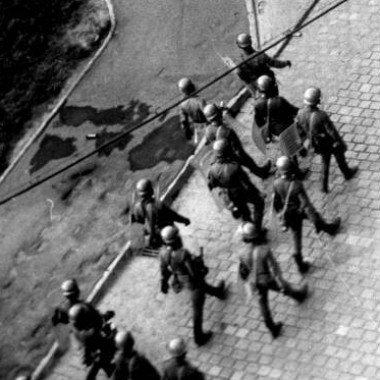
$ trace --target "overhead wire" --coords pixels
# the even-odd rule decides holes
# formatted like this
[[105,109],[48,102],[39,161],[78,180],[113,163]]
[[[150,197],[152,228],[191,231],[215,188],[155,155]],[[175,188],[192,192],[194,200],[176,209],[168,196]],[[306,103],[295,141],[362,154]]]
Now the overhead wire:
[[23,188],[12,193],[6,196],[0,200],[0,206],[29,191],[77,165],[92,156],[100,152],[113,145],[134,131],[163,116],[191,97],[202,92],[230,74],[237,69],[241,67],[251,60],[263,54],[288,39],[294,34],[300,31],[321,18],[344,3],[348,2],[348,0],[340,0],[301,25],[296,27],[287,33],[282,37],[271,43],[263,49],[257,51],[249,57],[230,69],[228,69],[221,74],[217,76],[209,82],[199,88],[189,96],[184,97],[170,105],[161,111],[146,119],[140,123],[121,133],[117,136],[111,139],[99,147],[85,154],[61,168],[29,184]]

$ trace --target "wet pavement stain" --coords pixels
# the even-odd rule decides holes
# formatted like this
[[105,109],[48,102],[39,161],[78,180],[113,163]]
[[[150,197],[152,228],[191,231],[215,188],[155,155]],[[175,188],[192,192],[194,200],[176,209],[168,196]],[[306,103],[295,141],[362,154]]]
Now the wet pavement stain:
[[130,167],[132,171],[142,170],[153,167],[161,161],[165,161],[171,163],[177,160],[186,160],[194,151],[195,147],[186,140],[183,131],[180,126],[179,116],[173,116],[160,126],[149,134],[145,136],[141,144],[132,149],[129,154]]
[[[131,134],[127,134],[127,135],[121,138],[115,143],[100,150],[98,153],[99,156],[103,156],[108,157],[114,149],[123,150],[125,149],[128,144],[132,139],[132,135]],[[104,129],[99,133],[97,133],[96,143],[95,147],[97,149],[120,134],[121,133],[112,132],[108,132]]]
[[40,169],[52,160],[68,157],[73,154],[76,150],[74,143],[76,138],[71,138],[63,139],[57,136],[46,134],[40,144],[39,148],[37,152],[33,157],[30,163],[31,167],[29,171],[31,174],[35,172]]
[[125,124],[128,126],[135,126],[148,116],[151,106],[143,102],[136,100],[131,100],[127,107],[123,105],[107,109],[99,110],[91,106],[86,106],[82,107],[72,106],[63,107],[60,111],[59,115],[61,123],[67,126],[78,127],[87,121],[91,122],[97,126],[107,126],[112,125]]

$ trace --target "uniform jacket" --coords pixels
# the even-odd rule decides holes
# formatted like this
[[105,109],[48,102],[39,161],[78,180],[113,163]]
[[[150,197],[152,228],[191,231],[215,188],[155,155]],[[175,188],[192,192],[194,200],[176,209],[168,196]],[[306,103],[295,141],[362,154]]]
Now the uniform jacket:
[[181,124],[188,126],[191,123],[206,123],[207,121],[203,113],[203,110],[206,104],[205,100],[202,99],[196,96],[192,96],[180,104],[180,116]]
[[122,352],[118,352],[114,361],[115,365],[115,370],[112,377],[112,380],[160,380],[161,377],[157,370],[146,357],[142,355],[135,351],[134,351],[131,357],[126,357]]
[[173,286],[173,281],[179,281],[191,288],[194,284],[196,276],[193,269],[192,262],[192,254],[186,249],[182,247],[175,250],[168,246],[165,246],[161,248],[159,256],[160,260],[160,264],[161,274],[162,281],[167,283],[171,276],[173,275],[172,284]]
[[293,178],[289,178],[282,176],[274,181],[274,208],[276,212],[280,212],[284,208],[288,192],[290,188],[292,182],[293,182],[293,186],[290,192],[287,209],[287,218],[299,218],[302,213],[305,212],[311,221],[316,219],[317,214],[309,198],[301,181],[297,180]]
[[[309,138],[312,143],[315,139],[315,135],[322,135],[326,134],[330,136],[332,140],[343,146],[346,150],[346,145],[343,140],[330,118],[326,112],[317,108],[307,106],[299,110],[296,118],[298,126],[300,127],[300,133],[303,138]],[[311,125],[311,114],[314,113],[313,120],[313,125]]]
[[257,285],[265,286],[270,281],[275,279],[282,280],[282,276],[280,268],[271,251],[268,245],[263,245],[255,246],[249,243],[245,243],[243,249],[240,253],[240,263],[245,267],[249,274],[245,281],[255,290]]
[[[249,83],[249,82],[256,81],[259,77],[263,75],[267,75],[275,80],[275,76],[273,72],[270,67],[278,68],[282,68],[287,66],[287,62],[276,59],[271,57],[264,53],[257,56],[244,64],[240,67],[239,74],[242,80]],[[243,60],[247,59],[250,56],[256,52],[248,53],[243,52],[241,56]]]
[[287,128],[293,123],[298,111],[298,108],[290,103],[284,98],[280,96],[270,98],[270,103],[269,103],[267,98],[263,97],[257,100],[254,107],[255,109],[255,121],[258,127],[263,127],[267,123],[268,109],[268,104],[270,104],[269,118],[269,129],[270,135],[273,134],[277,136],[279,135]]
[[162,380],[205,380],[204,375],[185,360],[179,360],[176,358],[171,358],[164,363],[163,370],[163,375]]
[[162,202],[153,197],[148,199],[138,201],[134,207],[133,217],[133,221],[138,223],[145,224],[145,227],[148,234],[157,233],[164,227],[169,225],[173,225],[174,222],[186,223],[187,219],[176,212]]

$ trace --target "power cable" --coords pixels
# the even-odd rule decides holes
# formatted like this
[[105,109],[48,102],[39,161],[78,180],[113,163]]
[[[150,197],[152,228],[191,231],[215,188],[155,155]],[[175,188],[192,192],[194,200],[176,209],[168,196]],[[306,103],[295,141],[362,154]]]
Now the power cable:
[[251,60],[263,54],[287,39],[293,35],[321,18],[344,3],[349,0],[340,0],[340,1],[323,11],[313,18],[301,25],[295,28],[285,35],[261,50],[256,52],[235,66],[229,69],[206,84],[200,87],[200,88],[190,95],[185,97],[178,101],[133,127],[108,141],[101,146],[80,157],[62,168],[32,183],[20,190],[16,191],[12,194],[0,200],[0,205],[2,205],[42,184],[47,181],[70,169],[90,157],[113,145],[132,132],[163,116],[173,109],[179,106],[183,102],[191,97],[200,93],[213,85],[225,77]]

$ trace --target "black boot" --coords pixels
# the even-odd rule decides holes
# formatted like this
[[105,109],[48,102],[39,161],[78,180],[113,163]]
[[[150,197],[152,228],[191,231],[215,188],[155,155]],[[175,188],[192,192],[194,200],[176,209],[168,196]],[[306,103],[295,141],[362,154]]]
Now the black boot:
[[355,167],[351,167],[347,173],[345,173],[345,179],[348,180],[352,179],[356,174],[358,171],[358,166],[353,166]]
[[198,346],[202,346],[208,343],[211,338],[212,338],[213,333],[210,331],[209,331],[202,333],[203,334],[199,337],[195,338],[195,342]]
[[329,223],[325,223],[325,225],[323,229],[325,232],[332,236],[336,235],[339,229],[341,222],[341,218],[338,217],[333,220],[333,221]]
[[279,336],[280,336],[283,326],[283,323],[281,322],[277,322],[279,323],[275,323],[270,330],[270,331],[272,335],[273,339],[275,339]]
[[299,303],[300,303],[304,302],[308,295],[308,285],[305,281],[296,291],[295,293],[294,291],[293,298]]
[[298,268],[299,272],[302,274],[306,273],[309,271],[310,267],[311,264],[310,264],[309,260],[302,258],[304,257],[300,254],[294,254],[293,256]]
[[217,298],[219,298],[221,300],[225,300],[227,298],[228,292],[227,287],[224,280],[221,280],[218,285],[217,287],[218,289],[218,294]]

